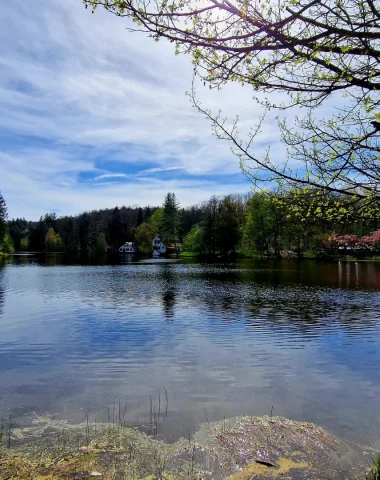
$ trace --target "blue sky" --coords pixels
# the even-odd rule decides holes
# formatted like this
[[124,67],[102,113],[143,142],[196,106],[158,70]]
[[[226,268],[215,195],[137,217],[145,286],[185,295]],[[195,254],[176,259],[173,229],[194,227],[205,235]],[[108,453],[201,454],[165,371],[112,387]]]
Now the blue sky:
[[[58,215],[75,214],[87,210],[125,205],[161,205],[166,191],[174,191],[183,207],[208,199],[212,195],[249,192],[250,184],[241,174],[237,158],[230,151],[229,144],[212,136],[211,124],[191,106],[185,93],[190,89],[192,78],[191,57],[175,56],[173,45],[164,41],[156,43],[143,34],[126,32],[126,20],[117,18],[99,9],[94,15],[83,7],[81,0],[25,0],[18,2],[3,0],[0,5],[0,40],[2,47],[0,63],[0,190],[7,201],[10,218],[20,216],[34,220],[46,212],[55,211]],[[204,105],[216,112],[220,107],[228,117],[241,116],[241,128],[244,133],[258,118],[259,113],[248,88],[232,85],[218,92],[198,85],[198,93]],[[269,144],[275,154],[283,155],[273,118],[267,117],[265,132],[258,139],[258,153],[263,153]]]

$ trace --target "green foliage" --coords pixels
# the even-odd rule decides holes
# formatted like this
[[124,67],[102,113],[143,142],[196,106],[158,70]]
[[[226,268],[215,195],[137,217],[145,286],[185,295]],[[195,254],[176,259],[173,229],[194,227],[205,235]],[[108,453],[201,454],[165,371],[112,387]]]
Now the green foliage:
[[380,480],[380,456],[378,456],[378,457],[372,460],[372,465],[368,473],[366,478],[369,480]]
[[204,217],[202,222],[202,226],[204,230],[203,240],[204,244],[204,250],[206,255],[211,256],[215,256],[219,248],[219,239],[218,222],[219,202],[217,197],[213,196],[206,204],[204,210]]
[[27,251],[29,246],[29,240],[27,236],[23,237],[22,237],[20,241],[20,250],[25,251]]
[[280,242],[284,217],[280,207],[276,204],[274,196],[267,196],[256,194],[251,199],[248,206],[246,223],[244,229],[244,244],[247,250],[252,253],[256,251],[269,256],[272,252],[278,257],[282,246]]
[[349,200],[341,196],[332,196],[326,197],[317,192],[306,192],[304,188],[298,191],[294,190],[283,193],[257,194],[249,200],[245,224],[243,228],[243,244],[247,252],[251,254],[257,252],[270,256],[280,256],[282,251],[291,251],[299,257],[304,257],[307,251],[322,252],[329,243],[329,236],[332,231],[349,232],[361,236],[375,230],[379,224],[379,216],[375,215],[370,220],[362,217],[360,202],[357,203],[355,208],[346,209],[341,207]]
[[53,228],[51,226],[48,231],[45,238],[46,251],[51,252],[57,251],[56,250],[56,241],[57,239],[56,234]]
[[154,227],[156,229],[156,233],[158,233],[160,231],[162,223],[163,214],[163,210],[160,206],[148,220]]
[[14,245],[12,239],[8,233],[4,233],[6,234],[4,235],[1,243],[0,244],[0,251],[8,254],[14,252]]
[[159,231],[163,241],[167,246],[172,245],[179,243],[180,223],[179,204],[174,193],[169,192],[166,196],[164,202],[162,210],[162,216]]
[[[175,197],[171,194],[165,198],[166,208],[130,208],[125,207],[86,212],[75,217],[58,217],[54,214],[46,214],[36,222],[29,222],[23,218],[4,222],[4,230],[8,230],[16,250],[45,251],[61,251],[86,253],[103,251],[117,241],[117,248],[126,241],[136,241],[141,252],[148,254],[152,251],[152,241],[155,236],[164,232],[169,241],[178,242],[181,233],[183,237],[183,249],[198,255],[226,257],[242,251],[248,254],[257,254],[280,257],[289,250],[301,258],[309,252],[322,252],[329,249],[331,234],[341,235],[350,234],[360,238],[372,239],[369,244],[377,251],[379,242],[373,242],[373,233],[380,229],[380,213],[376,207],[369,207],[360,199],[353,205],[348,205],[349,201],[344,195],[322,195],[318,190],[306,188],[244,196],[212,197],[209,201],[179,210]],[[6,251],[12,250],[7,239]]]
[[5,200],[1,194],[1,191],[0,194],[0,244],[2,243],[6,234],[8,230],[6,220],[7,222],[7,208]]
[[153,207],[140,208],[120,207],[122,208],[98,210],[83,213],[74,217],[66,216],[57,218],[54,213],[44,215],[36,222],[27,221],[23,217],[8,221],[9,232],[14,242],[16,250],[25,250],[21,245],[22,240],[25,247],[25,241],[29,241],[28,250],[33,251],[46,251],[45,243],[48,230],[52,228],[59,237],[55,246],[55,251],[64,251],[72,253],[89,253],[96,250],[97,241],[100,233],[104,233],[107,245],[115,245],[115,250],[126,241],[133,241],[134,229],[140,223],[142,218],[147,219],[157,210]]
[[[110,243],[114,249],[118,249],[126,240],[124,237],[124,232],[123,223],[121,217],[121,210],[117,207],[113,209],[109,230],[110,232]],[[81,251],[83,248],[82,243],[81,245]],[[83,225],[84,220],[83,218],[82,223]],[[89,228],[86,226],[87,230]]]
[[54,229],[51,227],[48,231],[45,238],[46,251],[49,252],[61,252],[65,250],[65,247],[62,239],[60,235],[55,233]]
[[149,222],[144,222],[138,226],[135,231],[135,239],[138,246],[140,252],[147,254],[152,251],[152,242],[155,236],[157,235],[158,231],[157,227],[153,223]]
[[107,250],[107,244],[105,236],[105,235],[103,232],[98,235],[95,249],[97,253],[105,253]]
[[204,232],[203,228],[199,226],[194,226],[190,231],[185,237],[183,241],[182,250],[186,252],[191,252],[195,254],[200,255],[204,254]]
[[204,208],[204,217],[201,224],[203,228],[203,250],[206,255],[213,256],[219,254],[226,257],[231,252],[235,253],[236,248],[240,241],[242,227],[244,220],[244,205],[239,197],[227,196],[223,198],[218,198],[214,196],[206,204]]
[[65,250],[65,246],[63,241],[60,235],[58,234],[56,235],[55,246],[55,250],[58,252],[63,252]]
[[[78,227],[79,239],[79,249],[81,253],[88,254],[91,252],[90,237],[90,216],[88,212],[81,215]],[[115,231],[115,228],[110,231],[116,236],[118,235],[118,231]],[[114,225],[119,225],[116,220]],[[117,208],[114,210],[118,210]]]
[[243,218],[243,214],[240,203],[233,199],[232,196],[225,196],[220,204],[218,216],[217,229],[218,229],[219,245],[220,251],[223,256],[227,256],[231,252],[235,252],[235,249],[240,240],[240,228]]

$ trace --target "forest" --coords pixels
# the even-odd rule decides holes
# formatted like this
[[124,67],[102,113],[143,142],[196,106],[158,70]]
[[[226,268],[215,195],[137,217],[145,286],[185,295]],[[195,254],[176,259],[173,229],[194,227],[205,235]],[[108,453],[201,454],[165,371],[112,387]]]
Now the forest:
[[380,221],[377,209],[362,209],[359,201],[355,203],[341,195],[331,195],[327,198],[297,190],[284,193],[271,192],[242,195],[213,196],[207,201],[182,209],[174,193],[168,193],[160,207],[116,207],[112,209],[95,210],[74,216],[57,217],[56,213],[47,213],[37,221],[29,221],[23,218],[6,220],[6,201],[2,198],[1,251],[64,252],[86,255],[102,254],[115,251],[126,241],[136,242],[141,253],[148,255],[151,251],[152,240],[157,234],[168,245],[177,245],[185,253],[208,257],[225,257],[237,255],[257,255],[280,258],[288,254],[300,257],[321,255],[346,250],[373,254],[380,250]]

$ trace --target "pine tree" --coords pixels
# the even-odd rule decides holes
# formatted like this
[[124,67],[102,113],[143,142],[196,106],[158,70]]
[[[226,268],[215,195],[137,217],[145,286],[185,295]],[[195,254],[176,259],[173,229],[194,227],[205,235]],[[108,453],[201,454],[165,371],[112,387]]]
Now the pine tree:
[[84,212],[86,213],[81,214],[79,218],[79,226],[78,230],[79,234],[79,240],[80,252],[83,253],[89,253],[90,251],[89,238],[90,216],[88,212]]
[[5,200],[1,194],[1,191],[0,194],[0,244],[2,243],[8,230],[7,227],[7,208]]
[[109,238],[111,246],[115,249],[118,249],[126,240],[124,237],[122,230],[122,222],[120,210],[118,207],[115,207],[112,212],[111,220],[109,226]]
[[162,215],[162,219],[160,231],[163,240],[166,245],[176,245],[179,241],[179,229],[180,225],[179,204],[174,193],[169,192],[166,196],[163,206]]

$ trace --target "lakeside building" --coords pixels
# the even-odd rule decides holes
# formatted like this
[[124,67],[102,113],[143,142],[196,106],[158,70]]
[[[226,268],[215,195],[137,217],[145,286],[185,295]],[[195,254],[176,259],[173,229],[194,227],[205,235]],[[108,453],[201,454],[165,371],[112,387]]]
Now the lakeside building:
[[133,242],[126,242],[119,248],[119,252],[122,253],[127,253],[131,254],[139,252],[138,251],[138,249],[135,243]]

